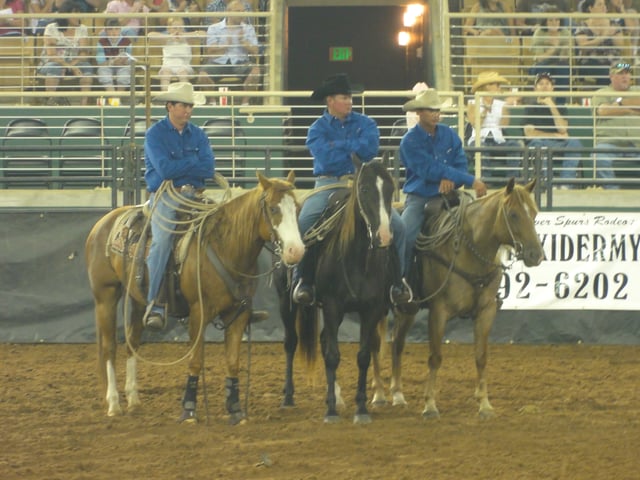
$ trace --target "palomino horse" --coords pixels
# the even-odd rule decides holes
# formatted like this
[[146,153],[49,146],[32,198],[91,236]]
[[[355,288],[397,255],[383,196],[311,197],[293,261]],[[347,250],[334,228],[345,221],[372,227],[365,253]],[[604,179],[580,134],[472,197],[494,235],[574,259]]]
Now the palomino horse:
[[[441,345],[447,321],[455,316],[469,316],[474,322],[475,358],[477,373],[476,397],[479,401],[479,414],[482,418],[493,416],[493,409],[489,401],[485,369],[487,361],[488,336],[499,306],[497,295],[502,276],[503,267],[496,259],[500,246],[511,246],[527,266],[538,266],[545,256],[534,226],[537,209],[530,195],[535,185],[535,179],[524,187],[516,185],[512,178],[506,187],[484,198],[444,211],[425,223],[432,225],[429,230],[430,236],[420,235],[416,244],[418,261],[417,265],[421,280],[419,293],[421,306],[429,309],[428,329],[430,350],[429,361],[429,373],[425,393],[426,404],[422,414],[425,418],[440,416],[436,404],[436,376],[442,361]],[[392,350],[392,376],[390,389],[394,405],[407,405],[402,392],[401,361],[406,335],[416,316],[396,312]],[[384,395],[376,351],[374,354],[374,403],[384,403]]]
[[339,421],[336,405],[339,395],[336,389],[336,373],[340,360],[338,341],[338,330],[346,312],[358,312],[360,320],[360,336],[357,360],[359,372],[356,399],[357,407],[354,423],[367,423],[371,421],[366,405],[367,373],[371,358],[372,342],[377,341],[376,328],[390,308],[389,292],[392,268],[397,268],[397,256],[391,244],[392,236],[390,228],[391,201],[394,188],[393,180],[381,162],[375,161],[361,164],[354,160],[357,167],[350,194],[341,210],[331,216],[336,224],[329,230],[317,225],[320,238],[309,242],[307,254],[317,255],[315,279],[316,305],[301,307],[291,302],[291,286],[285,286],[285,281],[278,282],[281,315],[285,329],[286,375],[283,406],[294,405],[293,362],[299,339],[300,349],[309,367],[313,366],[317,345],[318,309],[322,310],[324,325],[321,334],[321,348],[325,366],[327,386],[325,423]]
[[[224,328],[226,362],[226,407],[233,424],[245,418],[239,400],[239,352],[243,333],[251,314],[251,298],[255,292],[254,276],[256,272],[258,255],[266,242],[273,241],[282,261],[288,265],[297,264],[305,251],[297,226],[297,204],[293,189],[294,175],[292,171],[286,180],[269,179],[258,173],[259,186],[233,199],[218,205],[211,205],[211,210],[204,213],[202,222],[184,249],[185,253],[178,279],[179,286],[189,308],[188,329],[192,348],[181,420],[196,422],[195,410],[198,378],[203,366],[204,331],[209,322],[219,316]],[[106,385],[106,398],[109,416],[121,414],[115,374],[117,305],[124,292],[132,298],[131,319],[126,326],[128,353],[125,390],[129,411],[140,405],[136,375],[137,364],[134,352],[139,347],[143,326],[141,321],[146,301],[142,286],[130,281],[137,262],[132,260],[135,244],[118,253],[110,244],[113,240],[112,230],[126,212],[140,207],[121,207],[107,214],[95,224],[86,241],[86,258],[91,288],[94,295],[100,370]]]

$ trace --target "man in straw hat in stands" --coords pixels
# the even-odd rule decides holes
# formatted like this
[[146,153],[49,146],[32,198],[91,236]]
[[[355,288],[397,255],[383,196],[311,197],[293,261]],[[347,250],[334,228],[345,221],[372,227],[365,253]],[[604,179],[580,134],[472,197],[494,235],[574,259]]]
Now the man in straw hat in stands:
[[[510,97],[503,99],[498,98],[504,84],[509,84],[508,80],[495,71],[486,71],[480,73],[472,86],[472,93],[481,92],[489,92],[497,95],[484,96],[480,98],[481,103],[479,109],[481,127],[480,131],[481,147],[498,147],[490,152],[483,152],[482,165],[482,177],[486,179],[490,177],[517,177],[520,164],[520,158],[514,158],[519,154],[515,152],[499,152],[503,148],[524,148],[524,143],[520,140],[506,139],[502,130],[510,124],[510,114],[509,110],[511,106],[517,105],[519,99],[515,97]],[[473,129],[468,142],[468,146],[475,146],[476,132],[475,128],[476,122],[476,109],[474,100],[469,100],[467,107],[467,117]],[[499,170],[507,175],[498,175],[489,168]],[[505,163],[505,156],[509,156]],[[497,156],[503,157],[498,160]]]
[[482,197],[488,192],[484,182],[468,173],[467,159],[460,136],[448,126],[440,122],[441,100],[435,88],[419,92],[416,98],[403,104],[403,111],[417,113],[418,123],[403,136],[400,145],[400,158],[406,169],[406,179],[403,189],[406,196],[402,219],[405,223],[407,244],[406,251],[406,266],[412,265],[414,244],[425,217],[425,206],[441,201],[442,195],[447,195],[462,186],[473,188],[477,197]]
[[206,133],[199,127],[190,122],[194,105],[205,103],[203,94],[195,93],[192,84],[187,82],[169,84],[167,91],[155,97],[153,101],[157,103],[164,103],[167,111],[167,116],[150,127],[146,133],[144,145],[145,165],[145,179],[150,196],[152,239],[148,256],[146,260],[149,277],[149,286],[147,298],[147,307],[143,319],[144,326],[151,329],[160,330],[166,327],[166,307],[158,296],[165,270],[172,246],[172,237],[179,203],[166,192],[156,193],[164,181],[171,181],[175,189],[186,199],[192,199],[204,189],[206,179],[212,178],[214,174],[215,158]]
[[[352,111],[352,87],[346,74],[337,74],[326,79],[320,87],[313,91],[310,99],[326,104],[325,112],[309,128],[306,144],[313,156],[313,173],[316,177],[315,188],[324,188],[334,184],[338,187],[344,187],[348,176],[354,173],[355,169],[352,160],[352,154],[356,154],[364,162],[369,161],[377,155],[379,148],[379,132],[376,123],[366,115]],[[402,277],[404,270],[405,246],[406,242],[404,225],[398,213],[392,209],[391,224],[394,245],[397,250],[401,270],[391,289],[390,295],[393,302],[398,306],[408,303],[413,296],[408,284]],[[293,282],[294,286],[293,299],[296,303],[308,305],[314,302],[314,296],[312,284],[315,270],[315,253],[313,248],[306,252],[302,260],[294,270]],[[329,196],[336,189],[325,189],[314,193],[305,200],[299,216],[299,228],[302,235],[316,222],[327,205]]]

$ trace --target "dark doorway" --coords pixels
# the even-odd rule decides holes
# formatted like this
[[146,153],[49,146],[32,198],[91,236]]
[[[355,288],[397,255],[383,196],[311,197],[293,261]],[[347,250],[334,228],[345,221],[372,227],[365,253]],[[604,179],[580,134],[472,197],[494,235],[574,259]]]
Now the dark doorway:
[[[310,90],[320,84],[325,77],[332,74],[342,72],[349,74],[352,82],[362,84],[366,90],[395,90],[410,89],[417,80],[413,78],[416,73],[408,72],[406,67],[405,50],[397,44],[397,34],[402,26],[403,7],[396,6],[374,7],[290,7],[288,11],[288,50],[286,90]],[[329,56],[330,47],[352,47],[353,57],[352,62],[331,62]]]

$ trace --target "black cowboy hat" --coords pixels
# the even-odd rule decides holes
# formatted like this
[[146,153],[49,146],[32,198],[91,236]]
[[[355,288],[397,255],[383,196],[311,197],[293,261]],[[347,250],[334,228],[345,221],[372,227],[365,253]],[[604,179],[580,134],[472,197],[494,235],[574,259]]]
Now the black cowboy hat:
[[361,86],[352,86],[347,75],[348,74],[340,73],[331,76],[325,79],[322,85],[314,90],[310,98],[316,101],[323,101],[327,96],[339,94],[350,95],[354,93],[361,93],[363,89]]

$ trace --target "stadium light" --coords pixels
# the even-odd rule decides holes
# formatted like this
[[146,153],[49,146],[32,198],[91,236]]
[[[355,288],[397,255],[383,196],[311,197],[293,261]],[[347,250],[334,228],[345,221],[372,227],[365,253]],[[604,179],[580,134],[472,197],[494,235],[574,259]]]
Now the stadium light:
[[401,46],[408,46],[411,40],[411,36],[409,32],[405,31],[400,31],[398,34],[398,45]]

